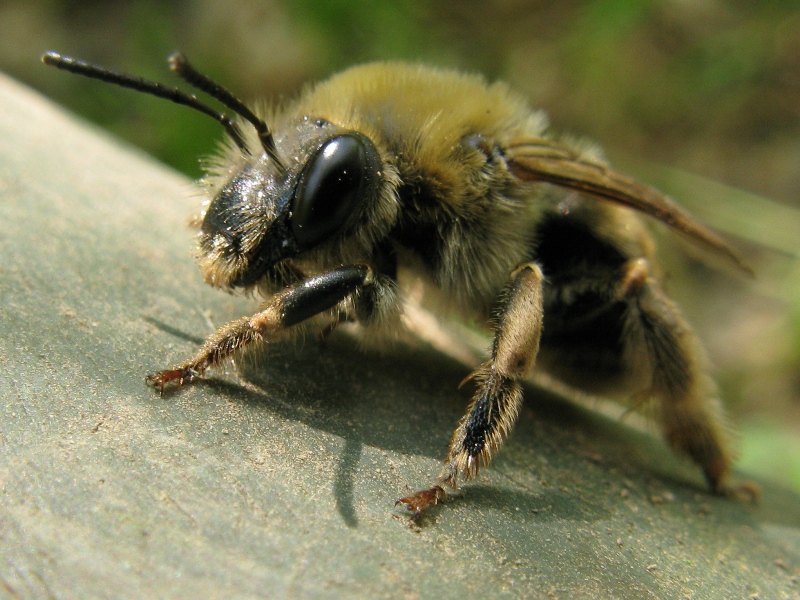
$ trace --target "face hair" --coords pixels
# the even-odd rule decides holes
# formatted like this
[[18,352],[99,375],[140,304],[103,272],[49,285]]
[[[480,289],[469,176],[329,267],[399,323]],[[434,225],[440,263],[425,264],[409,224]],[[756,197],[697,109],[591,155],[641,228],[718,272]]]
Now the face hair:
[[[215,110],[192,95],[188,94],[177,88],[129,74],[99,66],[53,52],[46,52],[42,57],[42,63],[70,72],[169,100],[175,103],[187,106],[211,117],[220,123],[239,148],[244,152],[249,153],[238,124],[225,114]],[[265,152],[281,171],[286,169],[277,154],[273,137],[266,123],[254,115],[242,102],[226,89],[195,69],[182,53],[175,53],[169,60],[171,69],[189,84],[208,94],[249,122],[255,127]]]

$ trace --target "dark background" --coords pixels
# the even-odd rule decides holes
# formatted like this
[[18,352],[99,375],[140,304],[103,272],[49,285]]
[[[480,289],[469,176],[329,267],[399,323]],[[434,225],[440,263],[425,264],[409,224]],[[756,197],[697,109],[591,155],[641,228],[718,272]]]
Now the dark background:
[[[504,78],[550,114],[554,128],[584,135],[603,144],[612,160],[642,177],[651,163],[690,172],[754,194],[736,196],[744,202],[706,205],[705,182],[679,198],[709,222],[733,234],[760,274],[754,282],[713,271],[690,259],[667,259],[668,284],[706,341],[723,393],[742,434],[742,465],[800,485],[800,268],[796,257],[800,244],[789,224],[800,223],[800,14],[799,2],[594,0],[590,2],[501,0],[427,2],[422,0],[274,1],[44,1],[0,1],[0,68],[193,177],[201,173],[197,158],[212,153],[222,133],[212,120],[166,102],[47,69],[37,61],[44,50],[55,50],[167,82],[175,82],[164,61],[169,53],[182,48],[197,66],[245,98],[278,101],[295,96],[303,85],[355,63],[378,59],[407,59],[481,73],[492,79]],[[789,229],[773,235],[766,223]],[[722,199],[734,191],[722,187]]]

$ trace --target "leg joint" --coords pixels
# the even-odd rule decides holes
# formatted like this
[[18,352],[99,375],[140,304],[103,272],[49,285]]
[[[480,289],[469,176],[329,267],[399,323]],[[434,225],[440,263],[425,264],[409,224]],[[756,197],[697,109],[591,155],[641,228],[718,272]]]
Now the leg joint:
[[280,315],[280,325],[284,327],[290,327],[333,307],[361,287],[371,282],[374,276],[372,269],[368,266],[359,264],[342,267],[309,279],[281,293],[279,297]]

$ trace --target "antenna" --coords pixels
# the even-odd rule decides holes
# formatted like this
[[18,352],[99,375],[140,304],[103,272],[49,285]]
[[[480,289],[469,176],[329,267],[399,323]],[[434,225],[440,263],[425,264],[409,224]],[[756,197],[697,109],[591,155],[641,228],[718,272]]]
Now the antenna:
[[167,59],[171,70],[191,85],[199,90],[204,92],[252,124],[257,131],[259,139],[264,150],[270,158],[282,170],[286,170],[277,154],[274,138],[265,121],[259,118],[238,98],[225,88],[197,70],[188,60],[182,52],[176,52]]
[[[177,88],[129,74],[110,69],[53,52],[46,52],[42,57],[43,63],[66,71],[131,89],[187,106],[211,117],[220,123],[239,148],[244,152],[249,153],[239,125],[225,114],[215,110],[197,98]],[[191,85],[206,93],[249,122],[255,127],[263,148],[272,161],[283,171],[285,167],[277,154],[273,136],[265,122],[254,115],[242,102],[226,89],[192,67],[182,53],[175,53],[169,60],[172,70]]]

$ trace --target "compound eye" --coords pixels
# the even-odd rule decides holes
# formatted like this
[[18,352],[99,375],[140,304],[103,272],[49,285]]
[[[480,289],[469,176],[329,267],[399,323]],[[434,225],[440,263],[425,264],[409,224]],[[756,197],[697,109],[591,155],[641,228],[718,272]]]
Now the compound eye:
[[369,140],[362,135],[346,134],[327,141],[313,154],[304,167],[292,201],[291,227],[298,243],[306,249],[325,240],[340,230],[358,210],[372,180],[377,151]]

